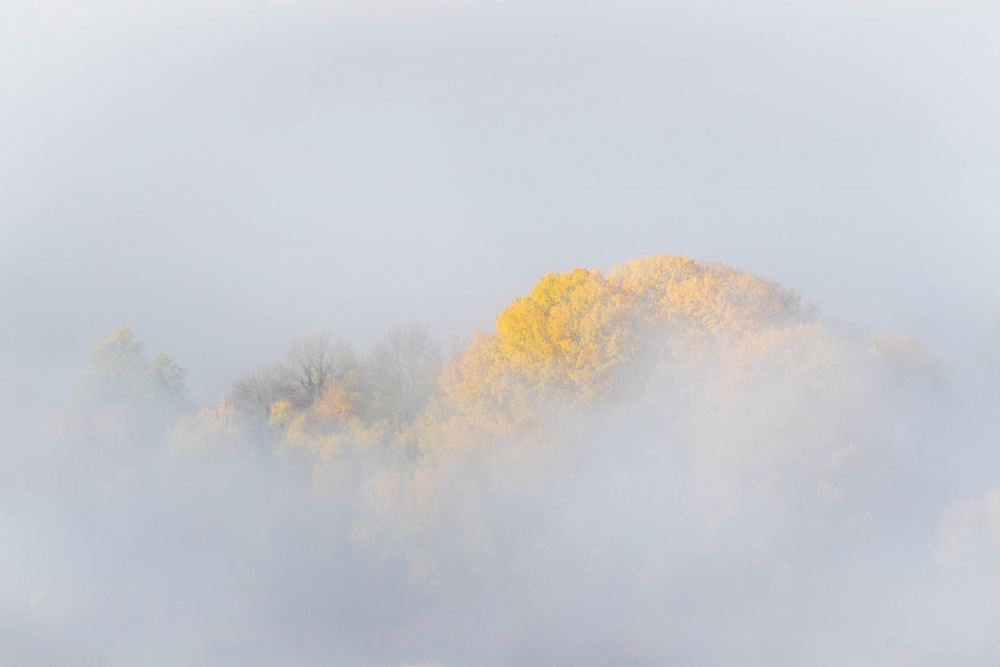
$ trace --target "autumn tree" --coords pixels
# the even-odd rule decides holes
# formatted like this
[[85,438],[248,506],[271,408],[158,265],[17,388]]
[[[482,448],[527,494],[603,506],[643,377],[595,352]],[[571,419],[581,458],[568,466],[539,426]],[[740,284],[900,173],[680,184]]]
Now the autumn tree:
[[493,405],[512,414],[528,415],[536,406],[551,400],[562,402],[588,401],[606,395],[614,389],[616,378],[630,357],[634,344],[629,312],[629,302],[613,289],[599,271],[579,268],[566,273],[551,273],[543,276],[527,295],[518,297],[497,316],[495,335],[476,334],[461,357],[451,363],[447,375],[449,395],[467,411],[474,405]]
[[567,273],[551,273],[543,276],[526,297],[518,297],[496,317],[497,352],[529,383],[554,394],[595,396],[607,391],[612,383],[614,370],[629,356],[631,344],[627,318],[627,304],[611,290],[600,272],[579,268]]
[[630,260],[614,266],[607,272],[608,285],[629,304],[629,309],[648,328],[675,328],[713,335],[744,332],[768,325],[796,323],[810,318],[812,312],[802,307],[798,294],[769,279],[716,263],[699,264],[687,258],[667,255],[657,255]]
[[90,400],[119,402],[129,402],[156,398],[177,399],[183,394],[186,372],[165,354],[159,354],[150,359],[144,354],[142,342],[136,340],[130,327],[123,325],[112,332],[108,338],[97,341],[85,355],[87,367],[76,380],[77,393]]
[[474,406],[492,405],[511,414],[529,415],[540,404],[553,401],[560,404],[587,403],[626,390],[623,380],[642,380],[668,340],[703,341],[725,336],[738,336],[765,326],[783,326],[809,320],[810,312],[802,307],[797,294],[767,279],[717,264],[700,264],[684,257],[659,255],[632,260],[612,267],[605,276],[601,271],[582,268],[544,275],[528,294],[517,298],[496,317],[496,334],[476,334],[464,352],[450,364],[445,377],[449,396],[466,412]]
[[217,405],[203,407],[198,413],[187,415],[180,420],[167,439],[167,451],[175,462],[189,464],[206,471],[215,468],[220,468],[226,464],[232,464],[242,458],[253,454],[252,441],[246,438],[235,416],[235,404],[226,400],[225,396],[221,396]]

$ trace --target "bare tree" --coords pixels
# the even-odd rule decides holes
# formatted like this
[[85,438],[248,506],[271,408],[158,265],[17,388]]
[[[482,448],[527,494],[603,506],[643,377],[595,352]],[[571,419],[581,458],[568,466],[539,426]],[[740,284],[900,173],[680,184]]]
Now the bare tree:
[[251,415],[265,420],[269,418],[271,405],[278,401],[288,399],[292,393],[292,387],[288,384],[286,370],[279,363],[266,363],[233,381],[233,400],[240,410]]
[[440,373],[442,360],[439,348],[424,326],[418,323],[395,326],[388,332],[373,351],[366,364],[366,380],[374,408],[381,415],[402,422],[410,422],[417,417],[435,388]]
[[323,394],[324,389],[333,380],[339,379],[352,370],[357,364],[356,359],[349,345],[339,339],[334,339],[329,332],[322,332],[296,340],[289,349],[285,369],[285,380],[294,393],[295,401],[301,405],[309,405]]

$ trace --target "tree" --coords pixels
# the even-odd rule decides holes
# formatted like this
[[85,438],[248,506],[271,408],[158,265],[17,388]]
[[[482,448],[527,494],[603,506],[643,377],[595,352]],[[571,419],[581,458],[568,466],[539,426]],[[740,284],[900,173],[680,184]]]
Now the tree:
[[436,387],[441,368],[441,355],[437,345],[424,326],[418,323],[394,326],[382,339],[372,352],[365,366],[365,378],[376,414],[401,423],[410,423],[418,416]]
[[611,289],[599,271],[578,268],[566,273],[551,273],[543,276],[528,295],[517,298],[496,317],[496,338],[499,351],[510,365],[531,385],[556,395],[594,397],[605,394],[611,387],[617,367],[628,358],[631,349],[627,304]]
[[121,397],[135,390],[145,367],[145,360],[143,354],[143,344],[135,339],[132,330],[127,325],[123,325],[111,333],[108,338],[97,341],[85,354],[87,369],[81,378],[81,383],[94,391],[102,397]]
[[544,275],[528,294],[517,298],[496,317],[496,334],[476,334],[466,349],[449,366],[445,381],[448,395],[463,412],[491,405],[518,419],[529,417],[544,403],[591,402],[638,387],[660,358],[666,344],[686,341],[697,344],[730,336],[740,337],[764,327],[793,325],[810,320],[811,311],[802,308],[797,294],[770,280],[717,264],[700,264],[682,256],[659,255],[627,261],[611,268],[607,275],[584,268]]
[[154,384],[154,389],[162,393],[170,393],[177,394],[183,391],[183,384],[186,377],[186,371],[171,359],[168,355],[161,353],[152,357],[149,362],[149,378]]
[[270,417],[272,405],[291,396],[293,389],[289,382],[288,375],[284,367],[276,363],[266,363],[241,376],[233,381],[233,398],[235,403],[240,410],[254,417],[267,421]]
[[699,264],[687,258],[667,255],[656,255],[650,257],[636,258],[614,266],[608,272],[607,279],[609,286],[624,298],[643,326],[655,328],[669,327],[713,334],[745,332],[771,324],[795,324],[810,319],[812,312],[802,308],[798,294],[769,279],[715,263]]
[[111,333],[108,338],[97,341],[85,355],[87,367],[77,379],[76,389],[82,396],[91,400],[125,403],[156,398],[178,398],[183,394],[186,372],[165,354],[159,354],[150,359],[145,356],[142,343],[136,339],[130,327],[123,325]]
[[296,340],[288,351],[285,369],[285,380],[291,389],[296,403],[304,407],[311,405],[323,392],[329,382],[342,377],[357,368],[357,360],[349,345],[339,339],[334,340],[329,332],[322,332]]

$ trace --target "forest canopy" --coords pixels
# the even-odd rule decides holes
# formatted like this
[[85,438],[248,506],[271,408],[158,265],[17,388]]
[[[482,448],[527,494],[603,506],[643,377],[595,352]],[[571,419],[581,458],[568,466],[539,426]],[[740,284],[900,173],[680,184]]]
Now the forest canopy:
[[[706,411],[730,409],[691,403],[739,392],[738,403],[748,402],[763,379],[799,385],[825,421],[844,411],[842,422],[812,425],[824,433],[789,434],[788,438],[829,439],[827,457],[860,451],[882,381],[903,370],[930,378],[937,368],[920,345],[908,337],[869,333],[823,321],[814,309],[803,305],[798,294],[768,279],[714,263],[699,263],[684,257],[657,255],[616,264],[605,271],[585,268],[546,274],[528,291],[497,313],[494,332],[477,332],[445,354],[427,328],[417,322],[395,326],[361,355],[331,332],[320,332],[292,341],[284,358],[266,361],[235,379],[219,404],[186,415],[170,431],[168,451],[179,458],[217,460],[219,448],[237,457],[249,441],[272,440],[275,452],[296,451],[311,457],[320,468],[351,460],[350,451],[365,450],[403,467],[430,464],[432,452],[481,446],[500,439],[516,437],[523,443],[552,437],[552,425],[571,416],[620,411],[656,401],[673,411],[687,404],[687,414],[674,413],[671,432],[684,431],[689,442],[708,437],[713,422],[697,422]],[[76,380],[73,415],[109,415],[149,436],[150,405],[183,409],[185,371],[164,353],[148,357],[128,326],[121,326],[86,352],[86,368]],[[879,359],[880,375],[866,359]],[[704,442],[696,451],[707,452],[713,445]]]

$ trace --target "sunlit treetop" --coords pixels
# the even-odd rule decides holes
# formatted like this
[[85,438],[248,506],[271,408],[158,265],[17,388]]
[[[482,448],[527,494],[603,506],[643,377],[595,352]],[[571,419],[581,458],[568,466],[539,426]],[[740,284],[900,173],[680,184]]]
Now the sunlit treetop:
[[544,276],[527,295],[516,299],[497,316],[495,341],[500,358],[530,384],[542,386],[556,394],[566,393],[597,394],[605,389],[616,366],[628,358],[630,352],[629,305],[599,272],[579,268],[567,273],[551,273]]
[[786,325],[807,320],[811,314],[802,308],[797,294],[768,279],[717,264],[699,264],[685,257],[660,255],[632,260],[612,267],[607,273],[584,268],[544,275],[528,294],[517,298],[496,317],[496,334],[476,334],[446,375],[446,389],[458,405],[467,410],[475,405],[494,404],[508,410],[531,410],[528,404],[548,400],[587,402],[615,393],[640,348],[666,334],[709,337],[737,336],[764,326]]
[[648,323],[657,326],[671,326],[703,331],[713,334],[736,333],[757,328],[765,324],[791,323],[809,319],[810,312],[802,308],[799,295],[769,279],[716,263],[699,264],[687,258],[666,255],[634,259],[614,266],[608,271],[607,282],[627,299],[631,311]]

